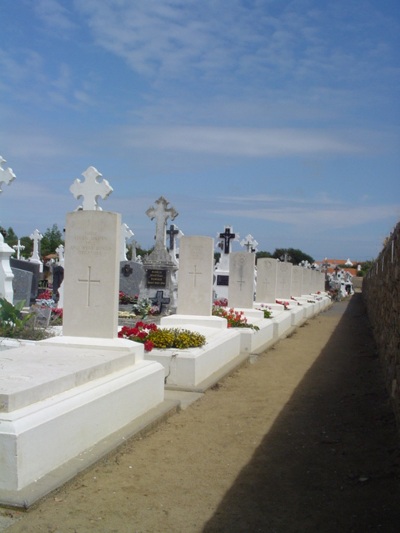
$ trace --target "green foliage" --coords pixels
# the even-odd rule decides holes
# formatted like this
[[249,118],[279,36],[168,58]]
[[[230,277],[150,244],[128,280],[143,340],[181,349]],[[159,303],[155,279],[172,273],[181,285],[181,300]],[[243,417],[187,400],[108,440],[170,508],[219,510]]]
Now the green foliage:
[[30,257],[32,255],[33,249],[33,243],[32,238],[31,240],[29,236],[24,236],[20,238],[20,244],[24,246],[25,247],[21,255],[26,258]]
[[12,227],[9,227],[6,231],[6,232],[5,236],[3,232],[0,228],[0,230],[3,234],[5,242],[11,247],[17,244],[18,240],[18,238],[14,231]]
[[176,328],[169,328],[167,329],[158,329],[149,333],[148,338],[153,344],[155,348],[164,349],[168,348],[185,349],[199,347],[203,346],[206,341],[205,336],[189,330]]
[[261,258],[271,258],[272,256],[270,252],[266,251],[258,251],[260,252],[256,252],[256,261]]
[[58,227],[56,223],[51,228],[47,228],[46,232],[45,232],[41,241],[40,242],[41,256],[44,257],[50,254],[56,253],[56,250],[60,244],[64,244],[63,236],[61,231]]
[[311,265],[315,262],[314,258],[311,256],[298,249],[288,248],[284,248],[280,249],[275,249],[274,254],[273,252],[272,258],[279,259],[286,254],[292,258],[287,262],[291,262],[295,265],[299,265],[303,261],[308,261]]
[[0,298],[0,336],[12,338],[23,338],[24,331],[32,315],[30,314],[23,315],[22,310],[25,304],[24,300],[14,306],[4,298]]

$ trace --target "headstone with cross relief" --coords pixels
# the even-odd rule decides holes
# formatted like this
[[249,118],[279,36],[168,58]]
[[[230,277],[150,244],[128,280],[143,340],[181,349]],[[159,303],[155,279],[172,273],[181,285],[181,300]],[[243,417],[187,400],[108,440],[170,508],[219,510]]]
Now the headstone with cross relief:
[[230,256],[229,283],[228,292],[228,299],[229,307],[236,308],[245,308],[252,309],[254,300],[254,279],[255,255],[247,252],[232,252]]
[[93,167],[89,167],[83,174],[86,179],[82,184],[78,179],[70,189],[77,198],[83,198],[83,208],[67,214],[65,239],[64,280],[63,336],[113,339],[117,339],[118,320],[119,265],[121,236],[121,216],[117,213],[103,211],[97,207],[97,196],[107,197],[112,190],[107,181],[98,182],[97,179],[102,175]]

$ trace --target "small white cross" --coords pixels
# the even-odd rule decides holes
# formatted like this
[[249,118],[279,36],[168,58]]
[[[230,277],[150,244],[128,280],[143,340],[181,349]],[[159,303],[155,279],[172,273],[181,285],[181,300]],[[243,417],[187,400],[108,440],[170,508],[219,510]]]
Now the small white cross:
[[55,250],[58,255],[58,263],[62,265],[64,264],[64,247],[61,243]]
[[39,252],[39,243],[42,239],[43,237],[40,233],[38,229],[34,229],[36,230],[30,235],[30,237],[33,241],[33,250],[32,254],[31,259],[37,262],[42,262],[40,261]]
[[20,254],[25,248],[25,246],[20,244],[20,239],[18,239],[17,245],[13,245],[13,248],[16,250],[17,254],[17,259],[20,259]]
[[4,163],[6,163],[6,161],[1,155],[0,158],[0,194],[2,191],[1,186],[4,182],[6,185],[10,185],[10,184],[16,177],[14,173],[11,168],[7,167],[9,168],[4,169],[2,168]]
[[113,190],[108,181],[104,179],[99,183],[98,178],[103,176],[97,169],[90,165],[86,171],[81,174],[85,177],[84,183],[79,179],[75,180],[70,189],[70,190],[76,199],[83,198],[83,203],[81,208],[84,210],[101,210],[101,208],[98,204],[97,200],[99,197],[103,199],[107,198]]
[[127,259],[127,241],[135,235],[126,223],[122,223],[121,226],[121,242],[120,257],[120,261],[126,261]]

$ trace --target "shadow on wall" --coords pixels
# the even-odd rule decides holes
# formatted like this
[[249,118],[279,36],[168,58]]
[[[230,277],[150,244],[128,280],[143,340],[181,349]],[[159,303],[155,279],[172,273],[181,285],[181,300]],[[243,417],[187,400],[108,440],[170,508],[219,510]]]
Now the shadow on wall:
[[253,532],[278,533],[319,531],[323,533],[381,531],[388,533],[398,531],[400,491],[393,456],[397,441],[396,425],[388,400],[361,294],[356,294],[348,301],[335,304],[327,313],[345,312],[341,320],[315,364],[309,370],[248,464],[242,470],[220,504],[216,512],[203,529],[203,533],[226,532]]

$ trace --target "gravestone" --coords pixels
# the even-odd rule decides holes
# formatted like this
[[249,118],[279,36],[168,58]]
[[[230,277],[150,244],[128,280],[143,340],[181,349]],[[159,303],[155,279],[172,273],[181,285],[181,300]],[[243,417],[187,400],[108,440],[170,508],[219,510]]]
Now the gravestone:
[[247,308],[252,309],[254,300],[254,279],[255,255],[247,252],[234,252],[230,254],[229,281],[228,299],[229,307],[238,308]]
[[289,262],[283,261],[285,262],[277,262],[277,279],[276,292],[278,298],[286,298],[290,299],[291,295],[292,270],[293,265]]
[[27,305],[34,301],[38,296],[38,290],[40,279],[41,281],[40,264],[32,262],[23,260],[19,260],[11,257],[10,260],[10,265],[12,269],[16,268],[22,270],[32,273],[32,281],[31,292],[29,301],[27,301]]
[[12,270],[14,277],[12,281],[13,287],[13,301],[14,305],[19,302],[24,301],[26,306],[30,306],[33,276],[32,272],[27,271],[16,268],[12,268]]
[[258,302],[275,303],[277,296],[277,260],[272,258],[260,258],[257,262],[257,277],[256,300]]
[[[15,251],[5,242],[2,234],[0,234],[0,296],[4,298],[11,303],[13,303],[13,287],[12,283],[13,275],[10,265],[10,257]],[[3,183],[9,186],[16,176],[10,167],[2,168],[6,160],[0,155],[0,194],[2,191],[1,187]]]
[[300,266],[293,266],[292,273],[292,287],[291,296],[295,297],[297,296],[301,296],[303,293],[302,287],[303,277],[303,268]]
[[214,294],[217,299],[228,298],[229,274],[229,258],[232,247],[232,241],[237,241],[240,236],[232,231],[232,226],[225,226],[224,231],[218,234],[217,237],[219,240],[218,247],[221,251],[221,255],[214,272]]
[[43,237],[40,233],[38,229],[35,229],[33,233],[29,236],[33,241],[33,249],[31,257],[30,256],[29,261],[38,264],[40,268],[39,267],[40,272],[43,272],[43,264],[40,258],[39,248],[40,242],[41,241]]
[[245,238],[240,241],[240,245],[245,248],[248,253],[254,253],[257,251],[257,247],[258,243],[251,234],[248,234]]
[[182,236],[180,243],[180,267],[178,285],[178,304],[177,313],[180,315],[188,315],[211,316],[212,312],[213,267],[213,256],[214,242],[211,237],[197,236]]
[[304,267],[303,268],[303,280],[302,282],[303,294],[306,295],[310,294],[312,292],[311,281],[311,274],[312,272],[310,268]]
[[123,223],[121,226],[121,245],[120,258],[120,262],[127,261],[127,243],[134,235],[134,234],[127,224]]
[[146,210],[146,214],[151,220],[155,219],[156,223],[155,245],[153,251],[143,259],[144,277],[140,287],[140,298],[144,298],[154,300],[157,291],[163,290],[163,298],[170,298],[170,303],[169,310],[174,312],[176,308],[177,292],[177,285],[176,274],[178,267],[177,262],[172,259],[166,247],[166,225],[169,218],[174,219],[178,214],[174,207],[168,205],[168,200],[161,196],[155,201],[155,205]]
[[134,296],[139,295],[140,287],[144,277],[144,270],[143,265],[137,262],[133,261],[121,261],[120,264],[119,290],[123,292],[129,296]]
[[63,321],[63,335],[75,337],[89,337],[113,339],[117,337],[118,323],[119,260],[120,244],[121,218],[119,214],[97,210],[81,210],[67,214],[65,249],[64,304]]

